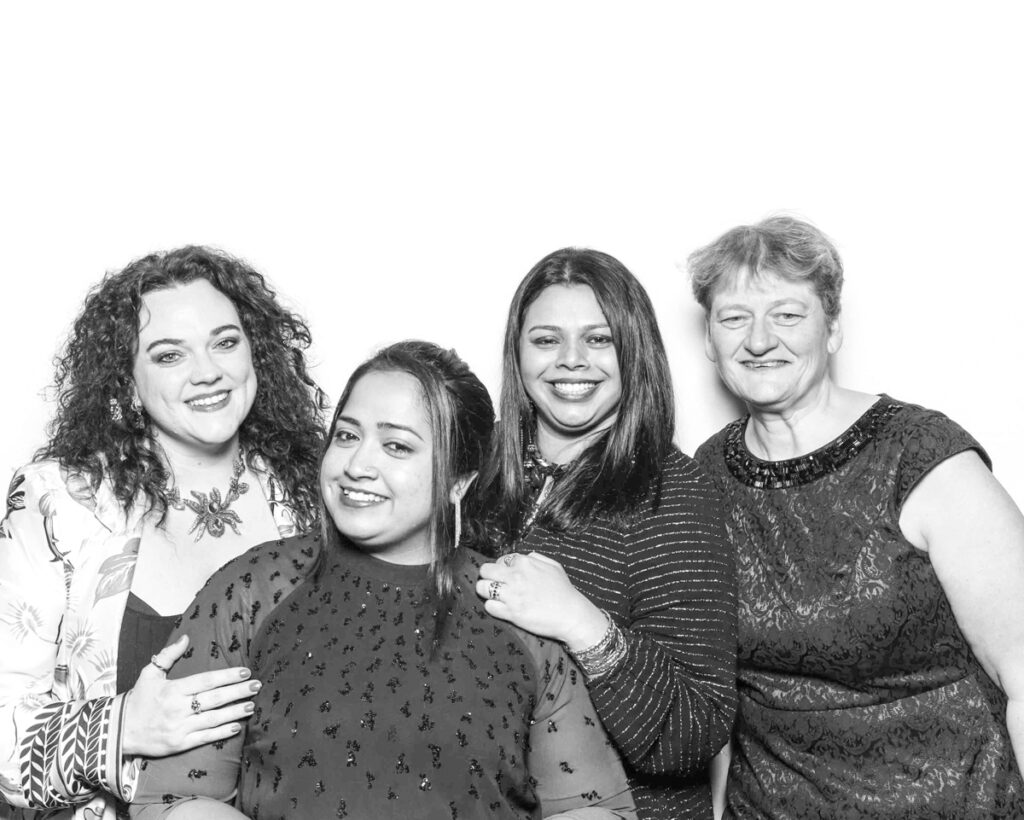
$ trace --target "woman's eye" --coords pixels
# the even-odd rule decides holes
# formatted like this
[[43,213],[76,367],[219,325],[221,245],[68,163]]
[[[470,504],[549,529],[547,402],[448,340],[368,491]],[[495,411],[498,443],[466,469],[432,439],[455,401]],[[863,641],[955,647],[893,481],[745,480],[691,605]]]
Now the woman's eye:
[[220,349],[230,350],[238,346],[240,340],[236,337],[227,337],[216,342],[216,347]]
[[167,351],[157,355],[154,360],[158,364],[173,364],[177,362],[181,359],[182,355],[179,351]]
[[543,348],[548,348],[556,346],[560,343],[557,338],[550,336],[544,336],[542,337],[537,337],[531,340],[532,345]]
[[404,456],[412,453],[413,449],[404,443],[397,441],[391,441],[393,442],[388,442],[384,445],[385,449],[394,454]]
[[357,439],[356,435],[349,430],[339,429],[334,434],[333,438],[336,443],[343,445],[353,442]]
[[720,318],[719,321],[721,325],[727,328],[737,328],[743,325],[746,317],[739,315],[727,315]]
[[606,334],[593,334],[587,337],[588,344],[595,346],[606,346],[612,344],[612,339],[610,335]]
[[800,321],[804,317],[800,314],[796,313],[783,312],[776,315],[776,317],[780,324],[787,325],[793,325]]

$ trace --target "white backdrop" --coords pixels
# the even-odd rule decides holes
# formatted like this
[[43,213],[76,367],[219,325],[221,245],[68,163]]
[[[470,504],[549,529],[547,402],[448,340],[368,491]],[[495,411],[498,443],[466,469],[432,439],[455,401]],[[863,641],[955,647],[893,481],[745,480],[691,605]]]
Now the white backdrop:
[[690,251],[730,227],[783,209],[809,218],[835,238],[846,261],[845,342],[836,367],[843,384],[941,408],[987,445],[1000,480],[1024,504],[1024,449],[1020,428],[1022,157],[1022,14],[1014,3],[866,2],[855,4],[590,2],[555,3],[192,3],[48,3],[0,10],[0,259],[3,281],[4,424],[0,442],[0,482],[43,442],[52,357],[92,283],[140,254],[186,243],[211,243],[250,260],[308,318],[315,334],[315,375],[334,398],[351,368],[378,345],[419,336],[456,347],[496,392],[501,329],[514,286],[539,257],[565,244],[590,245],[621,258],[647,286],[658,309],[679,395],[679,443],[688,452],[737,413],[703,355],[701,318],[678,266]]

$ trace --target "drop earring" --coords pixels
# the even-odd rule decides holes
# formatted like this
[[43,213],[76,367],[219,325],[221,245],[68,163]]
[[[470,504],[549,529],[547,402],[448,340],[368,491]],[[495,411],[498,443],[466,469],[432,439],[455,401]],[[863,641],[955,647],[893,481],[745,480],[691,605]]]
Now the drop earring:
[[460,498],[454,502],[455,532],[454,549],[458,548],[460,543],[462,527],[461,514],[461,498]]
[[114,397],[110,397],[108,402],[109,406],[109,412],[111,420],[115,423],[119,423],[123,421],[123,412],[119,402]]

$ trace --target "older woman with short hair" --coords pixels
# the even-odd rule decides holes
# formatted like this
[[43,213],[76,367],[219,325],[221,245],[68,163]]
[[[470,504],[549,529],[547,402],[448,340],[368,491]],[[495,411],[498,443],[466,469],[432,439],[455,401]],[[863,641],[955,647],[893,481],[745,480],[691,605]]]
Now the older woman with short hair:
[[990,471],[989,458],[976,440],[943,414],[892,398],[849,390],[833,382],[828,364],[841,345],[840,307],[843,267],[835,247],[818,229],[796,218],[778,217],[730,231],[689,258],[695,296],[707,313],[706,349],[727,388],[746,403],[749,415],[728,425],[699,448],[697,458],[727,499],[727,526],[737,553],[739,580],[739,712],[727,792],[729,817],[1024,817],[1024,786],[1014,754],[1024,751],[1024,518]]

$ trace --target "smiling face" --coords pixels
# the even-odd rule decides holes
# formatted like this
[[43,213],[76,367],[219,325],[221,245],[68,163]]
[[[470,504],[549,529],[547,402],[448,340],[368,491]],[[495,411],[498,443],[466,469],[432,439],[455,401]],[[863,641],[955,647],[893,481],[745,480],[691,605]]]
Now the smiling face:
[[729,390],[746,403],[752,412],[789,413],[811,404],[827,382],[829,357],[840,348],[841,336],[838,320],[829,323],[812,283],[787,279],[770,273],[755,278],[742,270],[728,286],[713,295],[707,322],[706,351]]
[[616,418],[622,391],[617,353],[608,323],[591,288],[584,285],[552,285],[542,291],[525,311],[519,343],[520,375],[526,392],[537,408],[538,425],[537,442],[543,456],[564,462],[576,457],[588,445],[591,434],[610,426]]
[[337,417],[330,442],[321,465],[320,486],[327,510],[339,531],[360,548],[394,564],[427,564],[431,559],[430,533],[432,494],[433,437],[421,386],[409,373],[393,371],[369,372],[358,380]]
[[132,375],[139,398],[154,426],[154,435],[168,453],[195,456],[217,453],[235,444],[240,426],[250,411],[256,395],[257,383],[250,346],[233,303],[206,280],[200,279],[186,285],[152,291],[143,295],[139,317],[140,329]]

